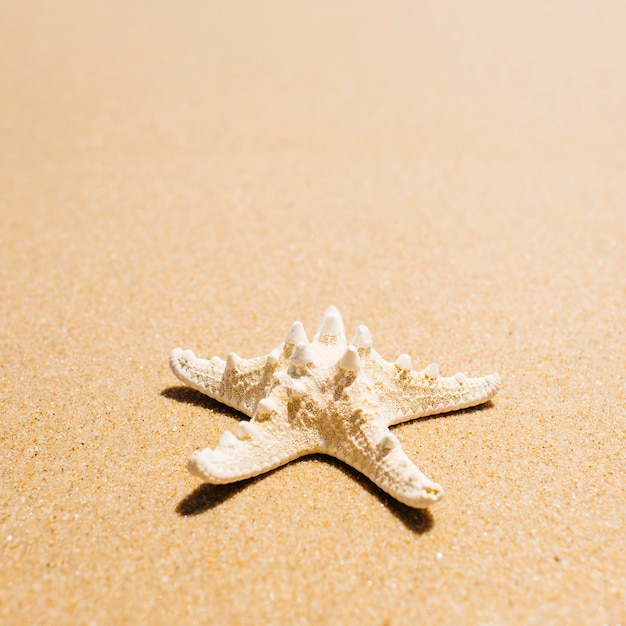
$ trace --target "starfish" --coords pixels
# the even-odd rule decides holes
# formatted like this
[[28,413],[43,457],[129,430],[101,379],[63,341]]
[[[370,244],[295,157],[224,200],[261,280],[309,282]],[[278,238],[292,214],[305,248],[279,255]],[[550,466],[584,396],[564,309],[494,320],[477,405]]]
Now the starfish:
[[188,471],[211,484],[231,483],[269,471],[304,455],[323,453],[337,458],[361,472],[388,494],[410,507],[425,508],[443,496],[443,488],[425,476],[408,457],[390,426],[417,418],[484,404],[496,394],[500,386],[500,377],[496,374],[474,379],[460,373],[450,377],[440,377],[437,365],[431,364],[421,371],[413,370],[409,354],[401,354],[394,363],[386,361],[372,348],[372,337],[366,325],[359,326],[350,344],[346,340],[343,321],[337,308],[331,306],[325,312],[311,343],[301,323],[295,321],[281,346],[264,356],[246,360],[231,352],[225,361],[217,356],[207,360],[196,357],[191,350],[173,349],[169,360],[172,371],[184,383],[218,401],[236,409],[252,419],[239,422],[234,433],[225,431],[215,449],[196,450],[189,459]]

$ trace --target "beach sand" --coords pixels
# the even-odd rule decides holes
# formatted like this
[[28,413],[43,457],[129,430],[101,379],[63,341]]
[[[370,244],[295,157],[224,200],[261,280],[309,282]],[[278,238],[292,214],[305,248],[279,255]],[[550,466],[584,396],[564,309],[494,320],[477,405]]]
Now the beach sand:
[[[615,2],[211,2],[2,2],[0,5],[0,385],[1,411],[0,622],[8,624],[626,624],[626,387],[626,5]],[[413,510],[393,500],[354,470],[323,456],[301,459],[264,476],[229,486],[203,486],[185,470],[188,456],[197,447],[213,446],[241,416],[179,384],[168,368],[168,353],[177,345],[207,357],[235,351],[247,358],[274,349],[297,318],[311,335],[328,304],[339,306],[350,335],[361,322],[370,326],[376,349],[389,360],[406,351],[420,368],[437,361],[443,374],[500,372],[503,388],[490,405],[397,426],[393,430],[412,460],[447,491],[444,499],[427,511]]]

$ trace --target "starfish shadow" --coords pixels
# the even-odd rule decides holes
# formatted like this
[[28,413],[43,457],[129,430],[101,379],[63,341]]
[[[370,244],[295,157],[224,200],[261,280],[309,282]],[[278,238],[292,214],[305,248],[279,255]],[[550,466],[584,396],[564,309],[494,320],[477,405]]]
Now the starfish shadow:
[[350,466],[337,459],[326,455],[317,454],[305,457],[301,460],[316,460],[331,465],[355,481],[367,492],[380,500],[391,513],[409,530],[417,534],[422,534],[431,530],[434,525],[434,518],[428,509],[418,509],[410,507],[393,498],[375,484],[368,478]]
[[198,515],[210,510],[221,504],[245,489],[254,479],[250,479],[234,483],[222,485],[214,485],[206,483],[201,484],[191,493],[182,499],[176,507],[176,512],[183,517],[188,517]]
[[184,404],[188,404],[211,410],[240,420],[248,418],[238,411],[207,396],[192,388],[184,386],[172,386],[161,391],[160,395],[164,397]]

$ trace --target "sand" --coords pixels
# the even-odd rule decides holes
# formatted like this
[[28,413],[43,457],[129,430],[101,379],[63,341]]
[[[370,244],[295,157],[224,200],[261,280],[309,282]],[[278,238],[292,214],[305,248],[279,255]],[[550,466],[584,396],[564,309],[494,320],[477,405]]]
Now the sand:
[[[625,336],[626,270],[626,7],[623,3],[555,2],[91,2],[2,2],[0,10],[0,388],[1,408],[0,622],[8,624],[626,624]],[[258,355],[278,345],[295,318],[311,332],[330,303],[340,307],[349,331],[367,323],[379,352],[389,360],[407,351],[419,368],[437,361],[443,373],[501,374],[504,388],[490,406],[394,427],[405,450],[426,474],[446,487],[446,498],[426,512],[399,505],[350,468],[324,457],[305,458],[257,479],[222,487],[201,486],[185,469],[192,450],[214,444],[239,415],[179,385],[166,364],[172,347],[192,348],[199,355]]]

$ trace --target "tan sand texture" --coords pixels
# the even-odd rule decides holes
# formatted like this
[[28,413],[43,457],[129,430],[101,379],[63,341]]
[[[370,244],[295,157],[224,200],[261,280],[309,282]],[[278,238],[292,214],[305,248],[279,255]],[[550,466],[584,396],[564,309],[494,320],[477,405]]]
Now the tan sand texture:
[[[0,622],[8,624],[626,624],[626,391],[626,4],[619,2],[275,2],[99,2],[0,2],[0,500]],[[187,458],[196,447],[213,446],[242,416],[180,385],[168,369],[168,352],[177,345],[203,356],[259,355],[278,345],[295,318],[311,333],[328,304],[340,307],[349,335],[363,322],[370,327],[378,353],[390,360],[407,351],[418,368],[435,360],[443,374],[500,372],[504,387],[491,405],[393,427],[409,458],[446,489],[446,498],[425,513],[399,504],[347,466],[323,457],[303,458],[262,477],[227,486],[202,486],[186,470]]]

